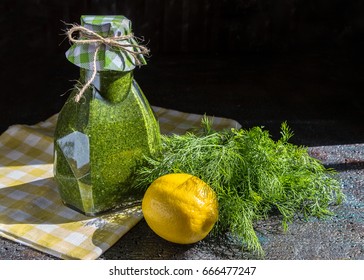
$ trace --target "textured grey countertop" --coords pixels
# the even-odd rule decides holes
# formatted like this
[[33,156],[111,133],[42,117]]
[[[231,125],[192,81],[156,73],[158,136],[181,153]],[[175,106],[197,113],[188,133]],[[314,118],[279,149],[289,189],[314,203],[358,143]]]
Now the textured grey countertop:
[[[302,260],[313,259],[341,259],[364,260],[364,144],[348,144],[310,147],[309,151],[311,155],[321,160],[325,165],[336,169],[339,173],[346,199],[341,205],[331,207],[334,215],[326,219],[320,219],[313,218],[307,221],[296,219],[289,227],[288,232],[282,233],[279,217],[272,217],[265,221],[259,222],[255,227],[266,254],[264,258],[273,260],[298,259]],[[179,245],[168,242],[158,237],[149,229],[144,220],[142,220],[99,258],[105,260],[128,259],[256,259],[260,257],[245,251],[241,250],[240,244],[227,235],[216,238],[209,237],[198,243],[191,245]],[[0,259],[57,259],[52,256],[44,254],[30,248],[8,240],[0,238]]]

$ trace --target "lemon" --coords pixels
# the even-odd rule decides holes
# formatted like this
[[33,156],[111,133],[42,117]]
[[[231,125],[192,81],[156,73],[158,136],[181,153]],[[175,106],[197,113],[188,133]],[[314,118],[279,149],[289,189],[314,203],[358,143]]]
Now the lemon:
[[199,178],[189,174],[181,173],[175,173],[162,176],[155,180],[148,188],[144,195],[142,202],[142,209],[145,220],[151,229],[159,236],[171,242],[182,244],[189,244],[197,242],[206,237],[213,227],[217,220],[218,216],[218,204],[216,195],[212,188]]

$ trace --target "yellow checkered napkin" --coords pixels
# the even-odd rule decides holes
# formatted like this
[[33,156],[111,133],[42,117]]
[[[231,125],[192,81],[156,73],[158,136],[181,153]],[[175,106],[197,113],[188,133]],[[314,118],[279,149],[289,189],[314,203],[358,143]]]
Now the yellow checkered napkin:
[[[57,186],[53,178],[53,134],[57,118],[57,114],[47,120],[33,126],[23,125],[15,125],[10,127],[0,137],[0,235],[63,259],[96,259],[139,221],[143,218],[140,207],[95,217],[87,217],[63,205],[59,196]],[[181,134],[194,127],[198,127],[202,117],[201,115],[185,113],[158,107],[153,107],[159,121],[162,134]],[[220,129],[241,126],[233,120],[215,117],[213,122],[216,129]]]

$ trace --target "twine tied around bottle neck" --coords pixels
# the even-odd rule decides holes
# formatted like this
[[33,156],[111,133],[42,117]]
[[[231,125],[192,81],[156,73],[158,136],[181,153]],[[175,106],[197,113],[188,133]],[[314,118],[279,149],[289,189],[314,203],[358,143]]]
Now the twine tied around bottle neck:
[[[91,84],[94,80],[96,76],[97,72],[97,56],[101,46],[106,45],[110,47],[118,49],[131,55],[134,59],[136,65],[142,65],[142,63],[138,57],[138,55],[149,55],[149,49],[142,45],[121,42],[128,39],[137,39],[132,32],[131,34],[117,36],[107,37],[103,37],[95,32],[85,27],[77,25],[73,25],[66,33],[68,37],[69,41],[75,44],[97,44],[93,57],[92,62],[92,74],[90,78],[83,86],[75,96],[75,101],[78,102],[83,95],[85,91]],[[75,39],[72,35],[76,32],[78,32],[80,37],[85,39]]]

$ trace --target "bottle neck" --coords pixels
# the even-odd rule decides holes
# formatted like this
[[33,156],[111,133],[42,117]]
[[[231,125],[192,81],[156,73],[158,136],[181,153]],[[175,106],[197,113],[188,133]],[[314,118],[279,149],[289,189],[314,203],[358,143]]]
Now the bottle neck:
[[[120,102],[125,99],[131,87],[133,79],[133,71],[124,72],[118,71],[97,71],[95,78],[91,84],[92,87],[96,89],[99,94],[106,100],[111,102],[116,103]],[[81,83],[85,84],[89,79],[90,81],[93,71],[81,68],[80,71],[80,79]]]

